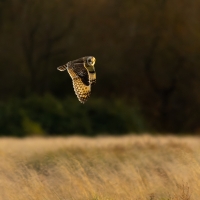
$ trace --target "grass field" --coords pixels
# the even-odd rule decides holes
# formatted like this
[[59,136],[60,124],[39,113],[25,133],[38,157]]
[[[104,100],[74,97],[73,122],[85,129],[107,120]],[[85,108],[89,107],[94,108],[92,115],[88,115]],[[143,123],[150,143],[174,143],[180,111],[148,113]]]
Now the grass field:
[[23,139],[5,138],[0,138],[0,200],[124,200],[128,199],[133,200],[196,200],[200,199],[200,138],[196,137],[179,137],[168,136],[164,137],[160,136],[155,137],[147,135],[141,136],[108,137],[88,138],[75,137],[63,138],[27,138]]

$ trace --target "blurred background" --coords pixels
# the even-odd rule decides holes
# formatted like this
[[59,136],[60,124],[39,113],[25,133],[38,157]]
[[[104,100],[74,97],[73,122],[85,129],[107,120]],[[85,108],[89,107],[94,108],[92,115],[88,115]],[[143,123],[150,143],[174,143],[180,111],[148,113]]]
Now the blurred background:
[[[191,1],[185,0],[145,0],[141,1],[135,0],[100,0],[96,1],[90,0],[25,0],[0,0],[0,135],[7,136],[44,135],[64,135],[79,134],[92,136],[98,134],[124,134],[130,132],[138,133],[146,132],[167,134],[168,133],[180,134],[185,133],[198,134],[200,130],[200,25],[200,0]],[[92,89],[92,95],[86,104],[82,105],[77,99],[73,90],[71,79],[67,73],[56,71],[57,67],[69,61],[89,54],[96,57],[97,82]]]

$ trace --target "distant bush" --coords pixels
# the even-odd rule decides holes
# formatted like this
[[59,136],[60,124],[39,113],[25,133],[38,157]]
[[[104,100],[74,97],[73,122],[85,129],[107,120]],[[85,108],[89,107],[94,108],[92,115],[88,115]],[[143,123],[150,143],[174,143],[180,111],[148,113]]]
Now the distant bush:
[[91,99],[84,105],[78,102],[77,98],[67,98],[63,100],[60,100],[50,95],[45,95],[44,97],[32,96],[25,99],[14,99],[10,101],[0,103],[0,134],[3,135],[17,136],[36,135],[61,135],[80,134],[92,136],[98,134],[120,134],[130,132],[141,132],[146,130],[147,126],[143,117],[140,112],[139,108],[130,105],[126,105],[122,100]]

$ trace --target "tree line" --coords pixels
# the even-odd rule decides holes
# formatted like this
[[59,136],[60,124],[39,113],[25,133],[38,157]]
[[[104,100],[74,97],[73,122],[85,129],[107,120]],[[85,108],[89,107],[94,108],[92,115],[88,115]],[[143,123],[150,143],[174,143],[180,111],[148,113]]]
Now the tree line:
[[[97,84],[92,89],[92,96],[85,106],[89,108],[93,102],[103,101],[106,107],[96,104],[97,110],[100,106],[106,113],[107,103],[113,110],[117,109],[110,102],[119,100],[123,109],[139,109],[141,119],[145,121],[144,129],[148,131],[171,132],[192,132],[196,133],[199,131],[200,105],[199,91],[200,87],[200,26],[199,22],[200,18],[199,8],[200,4],[198,0],[191,1],[181,0],[160,0],[152,1],[148,0],[138,1],[126,0],[122,1],[118,0],[99,0],[94,4],[92,0],[67,0],[53,0],[49,1],[41,0],[28,1],[20,0],[0,0],[0,99],[3,105],[7,105],[9,100],[14,105],[14,99],[21,99],[22,102],[34,95],[41,98],[49,94],[61,102],[75,95],[74,94],[70,77],[65,73],[58,73],[56,67],[69,61],[84,56],[91,55],[96,57]],[[137,131],[137,128],[129,128],[118,132]],[[75,128],[71,130],[66,128],[67,132],[82,131]],[[39,120],[30,115],[29,120]],[[108,131],[117,131],[116,128]],[[135,124],[132,120],[129,124]],[[3,128],[0,132],[6,132]],[[115,119],[109,122],[114,123]]]

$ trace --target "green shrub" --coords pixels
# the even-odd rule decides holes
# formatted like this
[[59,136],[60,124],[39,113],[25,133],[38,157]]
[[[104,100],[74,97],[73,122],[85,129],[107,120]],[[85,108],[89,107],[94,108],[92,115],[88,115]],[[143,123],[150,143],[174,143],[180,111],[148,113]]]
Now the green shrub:
[[40,124],[34,121],[33,121],[26,117],[27,118],[24,118],[22,122],[22,127],[23,131],[25,134],[26,135],[30,135],[28,136],[33,135],[41,136],[45,135],[45,131],[42,128]]
[[14,99],[10,101],[0,103],[0,131],[1,135],[23,136],[30,135],[42,135],[46,134],[53,135],[57,134],[59,135],[80,134],[93,136],[93,135],[106,133],[113,134],[120,134],[130,132],[141,132],[146,130],[147,126],[143,117],[142,116],[139,108],[135,106],[127,105],[123,101],[110,99],[109,100],[103,99],[91,99],[85,104],[79,103],[76,98],[67,98],[63,100],[59,100],[48,94],[42,97],[36,96],[31,96],[25,99]]

